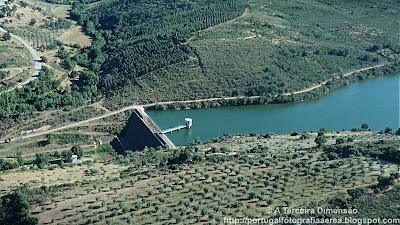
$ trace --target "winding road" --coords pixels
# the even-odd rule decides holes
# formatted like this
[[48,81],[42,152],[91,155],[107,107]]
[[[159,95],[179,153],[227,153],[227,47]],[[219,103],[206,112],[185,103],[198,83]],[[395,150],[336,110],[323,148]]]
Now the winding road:
[[[17,86],[6,91],[7,92],[15,89],[16,88],[21,88],[37,78],[41,69],[41,59],[37,53],[29,44],[19,37],[15,35],[10,33],[12,37],[16,39],[26,47],[34,58],[35,66],[34,71],[31,77],[27,80]],[[7,32],[7,31],[0,27],[0,31],[3,32]]]

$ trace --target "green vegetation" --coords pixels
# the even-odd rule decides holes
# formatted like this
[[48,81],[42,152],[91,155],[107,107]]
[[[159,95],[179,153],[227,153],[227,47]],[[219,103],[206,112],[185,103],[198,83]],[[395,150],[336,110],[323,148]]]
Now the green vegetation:
[[[43,50],[47,49],[50,50],[55,48],[56,42],[55,38],[53,37],[51,33],[26,31],[18,29],[10,28],[9,31],[16,35],[17,35],[22,38],[25,38],[28,43],[29,43],[34,47],[38,49]],[[50,25],[46,25],[46,27],[53,27]],[[62,29],[60,28],[53,28],[56,29]]]
[[[354,218],[374,217],[380,215],[387,218],[398,218],[398,201],[389,201],[398,199],[398,164],[378,160],[372,155],[353,155],[333,154],[328,148],[344,146],[338,140],[351,138],[358,141],[344,143],[349,146],[368,145],[377,145],[381,141],[388,143],[396,140],[397,136],[353,132],[335,133],[323,132],[325,134],[303,133],[310,136],[302,141],[300,133],[288,135],[257,134],[245,135],[227,135],[203,144],[195,144],[172,151],[161,149],[148,148],[133,152],[129,151],[103,162],[93,162],[89,161],[76,165],[60,163],[60,168],[54,169],[53,165],[48,165],[48,169],[41,169],[42,177],[37,181],[31,181],[27,190],[26,198],[30,203],[33,216],[41,223],[81,224],[92,223],[128,223],[141,224],[156,223],[162,224],[173,223],[182,224],[187,221],[192,224],[221,223],[223,217],[271,217],[265,213],[267,207],[301,207],[314,208],[322,206],[332,208],[357,208],[359,213]],[[323,148],[316,148],[315,139],[324,135],[327,140]],[[381,209],[389,209],[391,214],[380,212],[372,205],[374,200]],[[1,176],[9,183],[12,178],[13,170]],[[109,144],[98,146],[98,151],[108,151]],[[33,167],[26,171],[18,171],[18,173],[29,173],[37,167]],[[312,216],[322,216],[318,215],[292,215],[293,217]],[[58,174],[70,174],[64,178]],[[36,155],[39,159],[46,155]],[[311,144],[308,150],[303,149]]]
[[[322,201],[318,203],[318,206],[323,206],[327,208],[346,208],[357,209],[358,213],[357,214],[358,218],[400,218],[399,210],[397,210],[399,206],[400,194],[399,190],[400,186],[398,185],[393,188],[393,189],[385,191],[381,193],[372,193],[367,189],[365,188],[349,189],[350,193],[354,197],[350,199],[345,195],[341,194],[327,200]],[[338,218],[338,215],[333,215],[333,217]]]
[[47,143],[51,143],[57,141],[60,145],[76,143],[89,140],[90,139],[89,135],[81,134],[64,133],[62,134],[48,134],[47,137]]
[[14,113],[22,113],[26,112],[47,110],[66,106],[76,106],[81,104],[91,98],[91,91],[84,88],[80,91],[79,87],[77,84],[73,90],[66,91],[57,91],[57,88],[65,77],[57,80],[52,79],[54,72],[44,66],[40,72],[39,78],[31,82],[25,87],[11,92],[3,93],[0,102],[0,114],[4,116]]
[[15,159],[7,160],[7,161],[3,159],[0,159],[0,171],[12,169],[17,168],[19,166],[20,166],[18,161],[14,160]]
[[[14,39],[10,41],[0,41],[0,69],[11,67],[23,67],[28,66],[32,64],[30,60],[31,55],[29,53],[23,45],[19,43],[14,43]],[[0,39],[1,40],[7,39],[12,37],[7,35],[10,33],[0,33],[1,38]],[[2,71],[0,72],[4,72],[6,71]]]
[[[188,66],[199,63],[201,76],[208,76],[207,82],[218,85],[217,89],[202,92],[203,96],[196,94],[195,98],[204,97],[247,95],[265,95],[272,102],[280,103],[307,100],[323,94],[330,90],[357,80],[368,78],[370,74],[374,76],[398,71],[397,65],[390,55],[380,53],[384,48],[395,55],[396,49],[392,48],[394,39],[390,36],[379,36],[379,40],[371,40],[370,36],[361,39],[365,40],[356,46],[350,45],[352,34],[346,33],[349,28],[343,25],[339,28],[340,41],[329,32],[336,30],[339,22],[346,19],[336,11],[332,12],[332,20],[338,22],[333,24],[317,24],[318,33],[310,34],[306,31],[316,23],[315,18],[306,17],[308,11],[332,11],[330,7],[321,3],[316,6],[290,6],[275,4],[267,12],[280,19],[278,24],[272,24],[265,21],[259,21],[262,13],[266,14],[265,7],[261,10],[256,0],[250,12],[254,17],[247,20],[252,25],[232,27],[229,39],[235,37],[248,30],[256,36],[255,40],[239,41],[240,36],[227,43],[217,39],[224,31],[218,28],[192,36],[194,32],[239,16],[245,7],[231,2],[214,4],[205,9],[201,8],[163,17],[164,13],[175,8],[149,8],[144,3],[128,10],[129,13],[118,15],[120,2],[107,3],[107,8],[103,5],[89,9],[97,17],[88,17],[82,4],[75,4],[71,14],[86,27],[87,32],[95,36],[95,44],[76,58],[78,64],[94,67],[97,74],[90,74],[88,85],[97,85],[103,92],[112,89],[108,94],[110,100],[114,103],[119,101],[124,92],[129,91],[129,95],[140,96],[140,102],[157,96],[146,96],[146,88],[150,86],[153,91],[155,86],[165,88],[162,82],[168,83],[169,75],[167,70],[174,69],[175,76],[179,77],[181,73],[186,73],[190,82],[193,71],[186,71]],[[274,101],[274,96],[281,93],[288,93],[342,74],[347,70],[364,65],[390,62],[390,65],[381,70],[359,75],[351,78],[330,80],[324,88],[299,96],[280,96]],[[280,20],[294,20],[292,30],[299,32],[295,40],[286,40],[292,36],[293,31],[282,30],[279,26],[288,25]],[[267,48],[253,55],[258,58],[249,58],[251,63],[246,61],[248,57],[240,57],[240,54],[260,50],[259,45],[265,45]],[[354,12],[347,17],[356,17],[363,14],[363,9],[358,9],[357,13]],[[95,24],[101,25],[101,29],[106,31],[107,35],[100,35]],[[214,13],[214,7],[220,13],[210,21],[206,19]],[[185,96],[161,95],[166,99],[177,99]],[[369,21],[371,31],[378,32],[376,24]],[[360,25],[356,21],[351,25],[357,33]],[[311,46],[294,44],[306,43],[312,41],[319,44]],[[204,16],[194,22],[190,20],[200,13]],[[198,85],[200,89],[213,87],[204,83]],[[150,11],[157,15],[161,15],[162,19],[154,18]],[[253,83],[261,83],[268,85],[254,87]],[[218,83],[213,80],[216,74],[220,75]],[[270,42],[275,39],[282,43],[278,45]],[[277,12],[283,10],[287,15],[283,16]],[[146,79],[151,76],[152,86]],[[105,55],[95,48],[105,50]],[[255,82],[253,78],[265,77]],[[269,65],[266,69],[257,65]],[[244,69],[260,69],[254,72]],[[114,89],[121,84],[126,87]],[[224,67],[217,66],[224,61]],[[382,8],[387,7],[386,3],[382,3]],[[146,18],[146,23],[138,23]],[[124,21],[115,26],[116,21]],[[102,64],[100,73],[98,63]],[[236,82],[225,83],[232,79]],[[218,7],[223,7],[225,11],[221,11]],[[130,15],[129,19],[124,19],[126,15]],[[145,12],[137,15],[136,11]],[[340,7],[351,7],[351,4]],[[179,10],[185,9],[183,4]],[[206,95],[212,91],[214,95]],[[116,51],[109,57],[105,56]],[[197,57],[197,63],[192,60]],[[251,83],[246,79],[251,77]],[[207,9],[207,13],[200,11]],[[237,80],[234,76],[241,76]],[[255,88],[248,89],[249,85]],[[195,94],[189,90],[190,95]],[[145,11],[140,7],[146,7]],[[186,44],[192,38],[192,42]],[[372,47],[369,43],[375,43]],[[253,65],[249,68],[245,65]],[[365,37],[363,32],[360,36]],[[244,49],[239,48],[243,45]]]
[[9,75],[9,70],[8,72],[4,71],[0,71],[0,80],[5,78],[5,77]]
[[100,0],[81,0],[77,1],[69,0],[42,0],[49,3],[57,4],[61,4],[70,5],[74,3],[75,2],[83,3],[86,4],[96,2]]
[[25,185],[19,188],[12,194],[4,196],[0,199],[1,204],[0,205],[0,220],[2,224],[7,225],[31,225],[38,224],[38,219],[34,218],[29,215],[29,210],[30,206],[28,201],[26,197],[28,189]]
[[[25,37],[39,49],[57,49],[57,56],[64,71],[70,72],[57,81],[45,80],[53,76],[51,71],[44,69],[44,76],[40,76],[38,82],[9,94],[0,104],[0,112],[3,116],[79,105],[104,99],[106,108],[116,109],[126,105],[149,102],[205,98],[226,96],[261,95],[261,98],[246,98],[213,103],[209,106],[299,102],[308,100],[325,94],[329,91],[356,81],[398,72],[398,49],[394,47],[397,40],[394,25],[386,22],[395,20],[388,1],[382,1],[371,7],[371,3],[340,2],[304,0],[304,3],[275,1],[268,5],[258,0],[252,0],[247,2],[226,0],[206,2],[202,0],[168,2],[163,0],[153,4],[143,1],[132,4],[130,0],[120,0],[112,2],[101,2],[90,7],[84,2],[74,2],[71,11],[71,18],[77,21],[93,39],[92,46],[71,50],[66,48],[48,32],[13,30],[17,35]],[[53,18],[46,23],[52,30],[68,28],[70,24],[66,20]],[[284,95],[325,81],[325,85],[308,92],[294,95]],[[386,64],[381,67],[345,76],[346,72],[379,64]],[[197,108],[208,107],[207,103],[192,103],[189,107]],[[61,82],[67,79],[72,83],[66,87],[61,87]],[[36,86],[47,91],[38,93]],[[332,22],[321,22],[320,18],[328,19]],[[308,16],[310,12],[318,12],[312,17]],[[75,71],[77,65],[84,68]],[[384,12],[384,17],[376,17]],[[40,99],[34,101],[32,97]]]
[[3,34],[2,39],[3,41],[7,41],[11,39],[11,36],[9,32],[7,32]]
[[[310,1],[295,2],[277,1],[267,5],[263,2],[252,1],[250,13],[243,22],[238,22],[223,28],[219,28],[200,34],[198,38],[192,41],[192,45],[197,51],[204,65],[205,74],[208,78],[218,76],[218,85],[226,88],[219,88],[221,94],[230,95],[226,91],[230,90],[232,94],[269,95],[273,96],[280,93],[287,93],[305,88],[342,74],[355,68],[378,63],[385,63],[388,59],[375,51],[369,50],[372,44],[388,47],[395,51],[392,32],[389,28],[380,26],[381,22],[369,20],[365,21],[365,13],[371,14],[368,4],[359,4],[355,2],[347,2],[343,4],[333,6],[324,2]],[[379,38],[371,37],[361,28],[366,22],[369,32],[384,32]],[[391,2],[382,2],[378,10],[387,10]],[[244,40],[239,39],[255,35],[255,38]],[[364,59],[365,54],[369,56],[369,61]],[[254,80],[262,84],[256,86]],[[375,3],[371,3],[371,7],[376,7]],[[311,11],[314,16],[309,16]],[[356,7],[357,10],[350,11]]]
[[37,153],[36,156],[35,164],[41,169],[45,168],[49,165],[50,155],[47,153]]
[[0,9],[0,18],[9,17],[15,14],[17,8],[13,7],[10,7],[7,5],[3,6]]
[[[305,4],[297,2],[274,1],[269,5],[264,5],[264,2],[254,0],[247,2],[251,8],[246,16],[236,21],[204,31],[191,34],[193,38],[188,44],[183,40],[178,42],[179,46],[189,49],[187,57],[184,61],[152,69],[145,70],[149,63],[140,68],[141,62],[136,62],[135,67],[124,67],[126,72],[112,70],[112,65],[119,65],[117,60],[111,62],[112,57],[103,64],[103,73],[99,75],[103,90],[108,85],[124,83],[124,87],[108,92],[108,108],[119,103],[126,105],[136,102],[176,100],[245,95],[265,95],[266,102],[281,103],[304,101],[323,95],[329,91],[356,81],[399,71],[398,66],[396,43],[395,27],[390,27],[384,20],[393,20],[395,15],[389,12],[391,2],[367,3],[347,2],[333,6],[331,2],[317,2],[310,0],[304,1]],[[120,27],[116,30],[108,21],[113,21],[112,15],[119,11],[98,6],[109,13],[105,16],[99,16],[98,22],[106,32],[112,31],[112,35],[118,35],[120,29],[125,36],[128,30],[135,26]],[[321,87],[309,92],[287,97],[281,94],[300,90],[330,79],[332,79]],[[354,70],[377,64],[386,64],[386,66],[344,77],[340,75]],[[129,82],[122,82],[129,77],[121,75],[127,72],[131,75]],[[385,19],[373,17],[384,12]],[[310,12],[317,12],[314,17],[309,17]],[[120,41],[119,46],[125,46],[125,41]],[[90,12],[98,12],[96,7]],[[129,55],[124,62],[129,63]],[[122,79],[119,81],[110,82],[114,79]],[[117,40],[126,40],[124,36]],[[371,37],[370,33],[378,34]],[[112,51],[119,48],[115,46]]]
[[[318,133],[293,133],[289,135],[228,135],[202,143],[198,137],[191,145],[172,151],[150,148],[118,155],[109,144],[94,144],[106,135],[119,133],[130,112],[68,129],[65,133],[54,133],[33,138],[17,139],[12,138],[90,118],[106,113],[101,102],[85,107],[79,107],[105,99],[104,106],[113,110],[126,105],[173,100],[182,100],[221,97],[235,97],[231,99],[152,106],[152,109],[202,108],[235,105],[297,102],[312,99],[339,87],[358,81],[399,71],[398,35],[395,24],[397,14],[392,9],[393,1],[365,2],[330,0],[272,1],[268,3],[261,0],[214,0],[138,1],[130,0],[102,1],[92,5],[86,4],[95,1],[46,0],[51,3],[72,5],[71,16],[93,39],[93,45],[82,48],[78,45],[66,46],[55,38],[55,34],[74,25],[68,20],[51,17],[40,21],[34,18],[27,20],[31,27],[15,29],[9,31],[28,40],[36,49],[53,53],[42,57],[42,61],[58,71],[44,67],[37,79],[24,87],[0,95],[0,136],[6,138],[6,143],[0,146],[3,154],[13,158],[0,161],[1,178],[8,184],[3,186],[0,213],[1,224],[34,224],[39,223],[66,224],[123,224],[180,224],[221,223],[223,217],[265,217],[266,207],[304,206],[336,196],[323,204],[362,207],[368,196],[386,199],[379,207],[391,207],[386,198],[398,199],[398,164],[400,159],[398,138],[390,127],[379,134],[357,133],[369,129],[368,123],[347,133],[330,133],[324,128]],[[5,68],[17,64],[17,57],[4,57],[0,67]],[[17,9],[6,6],[0,9],[0,17],[13,15]],[[327,83],[308,92],[292,95],[288,94],[323,82]],[[80,158],[78,165],[70,164],[73,153]],[[383,65],[376,68],[350,74],[350,72],[377,65]],[[4,33],[1,40],[10,40],[9,33]],[[3,70],[0,74],[2,79],[10,74]],[[29,3],[19,2],[19,6],[26,7]],[[398,212],[392,212],[391,216],[399,217]],[[42,11],[38,6],[32,6],[34,10]]]
[[380,141],[369,143],[360,143],[349,145],[345,144],[337,146],[330,146],[326,148],[326,152],[332,152],[336,153],[345,157],[354,156],[368,156],[385,160],[396,163],[400,163],[400,151],[398,150],[400,147],[400,143],[397,141],[386,141],[380,140]]
[[[97,15],[89,17],[83,4],[75,4],[71,12],[73,17],[86,27],[86,31],[95,37],[93,45],[85,51],[75,56],[78,64],[87,67],[90,59],[90,68],[96,73],[89,76],[87,84],[96,86],[103,91],[110,91],[118,94],[117,88],[122,86],[136,83],[135,79],[153,71],[188,60],[190,56],[194,56],[191,48],[181,43],[188,40],[195,31],[201,30],[239,16],[245,10],[245,5],[238,1],[212,1],[205,5],[200,1],[168,3],[166,0],[150,6],[146,1],[131,5],[129,1],[121,0],[121,1],[106,3],[90,9],[90,15]],[[98,29],[100,25],[107,35]]]
[[74,145],[71,149],[71,151],[73,154],[78,156],[78,159],[82,158],[83,154],[83,150],[81,146],[77,145]]
[[71,22],[67,20],[60,18],[59,17],[56,21],[52,21],[52,22],[45,21],[45,23],[43,25],[44,28],[49,28],[53,30],[64,29],[69,29],[71,26]]
[[[398,34],[393,33],[390,21],[395,20],[388,0],[373,4],[368,2],[330,1],[272,1],[270,5],[258,0],[243,1],[145,1],[118,0],[101,2],[89,8],[83,1],[73,3],[72,15],[94,39],[93,46],[71,49],[63,46],[48,33],[14,31],[27,38],[39,48],[45,50],[53,49],[61,65],[68,73],[58,76],[50,69],[44,68],[38,79],[25,87],[0,96],[1,134],[9,143],[1,145],[2,150],[18,153],[8,160],[0,159],[1,178],[8,184],[3,186],[0,213],[1,224],[89,224],[93,223],[106,224],[220,224],[223,217],[269,217],[265,213],[268,207],[300,207],[321,204],[332,207],[354,207],[359,209],[358,217],[380,216],[398,218],[398,165],[400,161],[398,137],[389,126],[381,134],[361,132],[370,129],[367,123],[349,132],[331,133],[324,129],[317,133],[302,133],[294,132],[290,135],[228,135],[203,143],[198,138],[189,146],[170,151],[163,149],[146,148],[140,151],[126,151],[124,155],[116,155],[110,144],[94,145],[97,135],[117,132],[129,113],[104,119],[100,123],[71,128],[64,133],[55,133],[29,140],[12,140],[12,136],[43,130],[106,113],[100,105],[67,110],[105,98],[107,107],[113,109],[138,102],[193,99],[224,96],[241,96],[237,99],[157,105],[153,109],[200,108],[237,105],[295,102],[314,98],[349,83],[398,71],[398,50],[394,46]],[[288,96],[284,94],[302,89],[329,79],[325,85],[310,92]],[[45,24],[54,30],[67,28],[71,25],[62,19]],[[382,67],[343,77],[346,72],[378,64],[387,64]],[[70,163],[73,153],[81,159],[77,166]],[[87,160],[111,155],[102,162]],[[19,123],[19,128],[9,133],[8,129]],[[69,1],[48,0],[55,3],[69,4]],[[37,118],[33,112],[47,110]],[[391,213],[378,212],[377,208],[387,209]],[[92,147],[83,146],[84,142],[91,142]],[[89,136],[85,131],[94,131]],[[12,145],[15,149],[5,149]]]

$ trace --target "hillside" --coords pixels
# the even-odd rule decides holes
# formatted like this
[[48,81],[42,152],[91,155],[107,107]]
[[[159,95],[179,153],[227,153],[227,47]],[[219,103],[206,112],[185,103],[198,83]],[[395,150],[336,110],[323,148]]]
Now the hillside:
[[[134,9],[127,9],[121,14],[118,9],[119,4],[128,4],[129,1],[107,3],[107,8],[101,3],[87,10],[94,16],[88,18],[100,30],[106,31],[104,51],[106,56],[100,73],[98,87],[106,91],[107,107],[121,103],[125,105],[137,102],[177,100],[244,95],[263,95],[268,97],[270,102],[274,102],[273,95],[298,91],[354,70],[380,64],[386,65],[379,69],[357,73],[342,80],[335,79],[320,89],[333,89],[355,81],[383,74],[391,74],[398,71],[397,27],[395,22],[398,11],[391,8],[395,1],[366,2],[340,1],[316,1],[312,0],[292,1],[270,1],[267,5],[264,1],[250,0],[241,5],[239,1],[227,1],[226,6],[215,5],[208,3],[204,7],[201,1],[193,3],[194,11],[186,11],[188,2],[180,4],[179,0],[174,7],[182,12],[171,17],[151,8],[155,15],[143,13],[139,16],[134,13],[141,7],[147,7],[146,1],[139,1]],[[294,101],[313,98],[302,94],[298,99],[278,99],[277,102]],[[175,10],[170,5],[162,10]],[[316,95],[320,95],[326,91],[319,91]],[[213,15],[215,9],[219,14]],[[196,12],[203,16],[198,18]],[[176,26],[177,21],[182,26]],[[152,59],[146,59],[150,54]],[[110,89],[113,85],[119,87]],[[146,22],[142,23],[144,17]]]
[[[370,202],[379,202],[380,209],[398,208],[399,204],[388,199],[398,198],[398,193],[392,188],[397,182],[400,160],[398,136],[366,132],[344,132],[342,133],[308,133],[288,135],[226,135],[211,142],[184,147],[173,152],[152,148],[120,155],[112,159],[90,161],[97,156],[91,151],[86,151],[81,162],[76,165],[60,162],[55,154],[51,153],[46,161],[43,154],[37,154],[34,164],[2,172],[0,188],[3,198],[11,198],[10,193],[18,187],[28,203],[29,217],[38,218],[40,224],[50,223],[99,224],[188,224],[221,224],[224,217],[270,218],[274,214],[268,214],[267,208],[285,207],[294,208],[327,206],[345,208],[355,206],[359,211],[357,216],[372,218],[376,217],[399,218],[398,210],[387,215]],[[0,214],[4,220],[9,205],[5,206],[5,200]],[[326,142],[315,141],[321,137],[325,138]],[[99,152],[107,149],[98,147]],[[360,195],[355,195],[355,191],[359,191]],[[384,178],[390,183],[383,182]]]

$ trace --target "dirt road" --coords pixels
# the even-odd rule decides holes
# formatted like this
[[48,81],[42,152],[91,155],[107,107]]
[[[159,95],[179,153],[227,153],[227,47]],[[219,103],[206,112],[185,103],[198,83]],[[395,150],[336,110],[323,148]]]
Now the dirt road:
[[[317,85],[299,91],[288,93],[283,94],[285,95],[298,94],[308,92],[317,88],[321,87],[321,86],[326,84],[327,82],[332,80],[333,79],[329,79]],[[343,77],[345,77],[355,73],[360,72],[374,68],[376,68],[384,66],[386,64],[381,64],[377,65],[368,67],[353,71],[343,74]],[[335,78],[340,79],[340,76],[336,76]]]

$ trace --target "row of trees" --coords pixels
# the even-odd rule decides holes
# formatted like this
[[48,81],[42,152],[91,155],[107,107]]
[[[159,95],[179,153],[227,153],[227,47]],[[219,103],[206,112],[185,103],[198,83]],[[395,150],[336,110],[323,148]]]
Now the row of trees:
[[37,32],[33,32],[24,30],[14,29],[10,29],[9,28],[10,32],[14,33],[19,36],[24,38],[31,44],[35,47],[39,49],[54,49],[57,44],[57,42],[50,32],[49,33]]
[[[154,178],[156,182],[153,186],[146,187],[134,195],[121,193],[117,199],[111,196],[112,200],[96,198],[96,202],[69,206],[64,204],[62,211],[72,210],[78,208],[83,211],[76,210],[67,220],[74,221],[79,217],[90,222],[104,222],[105,218],[125,220],[126,213],[133,213],[141,219],[146,219],[150,216],[160,222],[172,219],[178,221],[187,220],[193,222],[198,214],[201,222],[217,220],[217,215],[227,215],[241,212],[245,215],[258,214],[258,209],[274,204],[290,206],[299,194],[302,198],[322,194],[330,190],[343,188],[347,189],[347,184],[352,182],[354,187],[360,183],[360,179],[368,179],[367,183],[376,181],[369,178],[366,174],[364,166],[365,162],[363,158],[359,158],[353,162],[349,160],[336,160],[340,167],[332,167],[334,162],[320,162],[312,157],[304,158],[305,152],[297,153],[292,150],[268,149],[269,146],[260,144],[256,147],[240,150],[227,162],[220,165],[211,163],[213,158],[219,157],[214,153],[224,153],[229,154],[230,150],[226,148],[219,149],[215,148],[205,154],[211,160],[203,164],[194,158],[197,153],[203,156],[202,150],[193,146],[172,152],[158,151],[153,148],[146,148],[142,151],[126,153],[126,157],[116,156],[113,162],[131,166],[125,170],[120,172],[121,181],[112,179],[111,183],[99,184],[95,182],[85,181],[66,184],[80,186],[84,192],[76,189],[75,196],[112,191],[117,192],[126,187],[133,187],[136,181]],[[164,209],[171,204],[179,206],[168,214]],[[89,168],[84,172],[91,175],[100,173],[97,169]],[[167,197],[177,195],[185,196],[182,200]],[[243,201],[250,202],[249,207],[243,204]],[[328,189],[320,191],[319,185]],[[46,205],[42,205],[42,211],[46,211]],[[165,166],[166,161],[173,165]],[[94,208],[104,212],[93,211]],[[321,133],[327,130],[321,128]],[[385,183],[385,179],[381,177],[382,182]],[[59,221],[66,222],[64,218]],[[256,202],[260,205],[251,204]],[[258,137],[253,134],[249,136]],[[172,173],[177,175],[171,177]],[[161,173],[165,175],[162,179]]]
[[[309,187],[310,180],[314,179],[314,185],[321,185],[332,189],[338,185],[345,185],[351,181],[356,182],[359,178],[355,165],[350,174],[349,170],[329,172],[330,165],[326,162],[313,164],[312,161],[300,160],[291,160],[289,165],[282,162],[287,155],[276,155],[272,157],[260,158],[255,154],[249,157],[238,152],[238,156],[233,161],[224,163],[224,166],[206,163],[206,167],[190,165],[192,156],[196,149],[187,149],[173,152],[174,157],[169,159],[189,166],[181,165],[177,167],[171,166],[170,168],[179,168],[180,172],[172,171],[178,175],[168,179],[169,175],[159,179],[159,185],[155,184],[134,197],[127,196],[131,202],[127,209],[123,208],[127,205],[118,204],[121,200],[112,204],[104,199],[100,207],[107,207],[107,213],[111,219],[116,216],[121,216],[128,212],[134,212],[142,218],[150,214],[152,218],[156,215],[164,218],[156,221],[168,220],[172,219],[178,223],[184,219],[194,221],[193,213],[200,216],[199,222],[218,220],[216,215],[227,215],[231,213],[242,213],[249,216],[245,209],[252,212],[255,207],[265,207],[274,203],[291,205],[295,195],[299,194],[303,197],[319,192],[311,188],[310,192],[290,188],[295,185]],[[137,181],[152,177],[151,173],[144,174],[136,169],[144,167],[129,167],[129,175],[125,172],[121,173],[121,178],[125,179],[129,176],[137,176]],[[162,209],[169,204],[177,204],[177,210],[171,210],[168,217]],[[177,193],[184,194],[186,200],[176,200],[168,197]],[[243,204],[244,200],[252,203],[256,201],[259,205],[252,204],[247,207]],[[96,222],[97,214],[91,214],[92,222]],[[104,220],[106,216],[99,216],[99,220]],[[118,187],[109,188],[117,192]],[[282,172],[272,170],[282,168]],[[364,160],[358,160],[360,166]],[[306,180],[298,179],[303,176]],[[211,159],[217,155],[210,155]],[[298,157],[305,156],[300,153]],[[152,151],[147,148],[146,152]],[[161,216],[160,209],[163,213]]]

